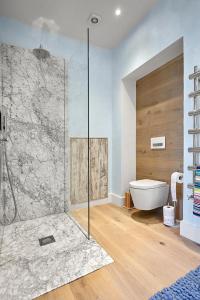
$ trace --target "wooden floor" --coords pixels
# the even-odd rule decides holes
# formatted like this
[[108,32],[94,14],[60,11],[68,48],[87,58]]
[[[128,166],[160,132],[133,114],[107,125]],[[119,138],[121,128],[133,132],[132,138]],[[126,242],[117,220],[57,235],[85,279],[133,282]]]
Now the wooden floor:
[[[166,227],[156,219],[152,223],[152,217],[150,223],[139,222],[139,218],[132,218],[133,210],[130,212],[110,204],[91,208],[91,231],[93,236],[114,259],[114,263],[62,287],[37,298],[39,300],[70,300],[74,299],[81,300],[120,300],[124,299],[129,300],[140,300],[147,299],[157,291],[170,284],[183,275],[200,264],[200,247],[189,241],[180,237],[177,229],[171,229]],[[80,224],[85,227],[87,223],[87,209],[81,209],[73,213],[73,214]]]

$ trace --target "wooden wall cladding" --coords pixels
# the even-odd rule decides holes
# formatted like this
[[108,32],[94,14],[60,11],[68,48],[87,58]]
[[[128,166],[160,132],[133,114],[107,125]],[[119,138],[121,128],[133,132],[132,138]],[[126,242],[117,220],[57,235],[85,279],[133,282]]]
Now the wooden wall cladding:
[[[173,60],[139,80],[136,82],[136,109],[137,113],[136,122],[136,169],[137,179],[141,179],[145,178],[161,180],[170,183],[171,173],[175,171],[183,171],[183,56],[179,56]],[[166,150],[150,150],[150,137],[166,136]],[[181,188],[179,186],[179,198],[182,199],[182,185]],[[181,219],[182,209],[180,206],[179,211],[179,217]],[[182,202],[178,204],[182,207]]]
[[108,140],[104,138],[105,139],[101,138],[97,139],[94,138],[90,140],[91,153],[90,151],[91,177],[90,176],[91,193],[91,199],[94,200],[106,198],[108,197]]
[[[88,142],[87,138],[70,138],[70,155],[71,159],[70,170],[70,196],[72,204],[76,204],[86,202],[88,197]],[[106,198],[108,197],[108,138],[90,138],[90,200],[96,200]]]
[[88,166],[88,148],[87,139],[75,138],[71,138],[70,141],[70,199],[72,204],[82,203],[83,202],[87,201],[88,193],[88,188],[87,190],[88,182],[87,170]]

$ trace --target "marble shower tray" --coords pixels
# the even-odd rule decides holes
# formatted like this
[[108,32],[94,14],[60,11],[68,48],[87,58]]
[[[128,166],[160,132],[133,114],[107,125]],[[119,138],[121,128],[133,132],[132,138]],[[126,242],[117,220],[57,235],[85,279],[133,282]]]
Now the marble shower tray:
[[[112,258],[107,254],[101,246],[97,244],[95,240],[88,240],[83,232],[76,223],[66,213],[61,213],[32,220],[19,222],[4,227],[4,231],[3,236],[0,259],[0,300],[25,300],[32,299],[81,277],[102,267],[113,262]],[[39,239],[46,237],[53,235],[55,242],[40,247]]]

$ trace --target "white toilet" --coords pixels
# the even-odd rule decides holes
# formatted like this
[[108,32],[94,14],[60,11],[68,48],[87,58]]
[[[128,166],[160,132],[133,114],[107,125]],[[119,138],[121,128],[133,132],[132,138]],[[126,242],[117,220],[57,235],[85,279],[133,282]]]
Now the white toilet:
[[169,185],[165,182],[152,180],[148,179],[142,179],[144,180],[139,180],[130,182],[130,190],[134,205],[134,207],[140,210],[151,210],[166,205],[168,198],[169,189]]

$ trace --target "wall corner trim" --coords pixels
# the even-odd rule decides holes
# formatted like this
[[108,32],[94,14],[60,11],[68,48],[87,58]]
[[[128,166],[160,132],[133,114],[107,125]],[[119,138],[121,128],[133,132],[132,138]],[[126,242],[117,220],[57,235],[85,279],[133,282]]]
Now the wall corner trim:
[[200,244],[200,225],[188,222],[184,220],[183,219],[180,223],[180,235],[189,239],[196,243]]
[[114,193],[109,193],[109,196],[110,202],[120,207],[122,207],[124,204],[124,196],[121,196]]

